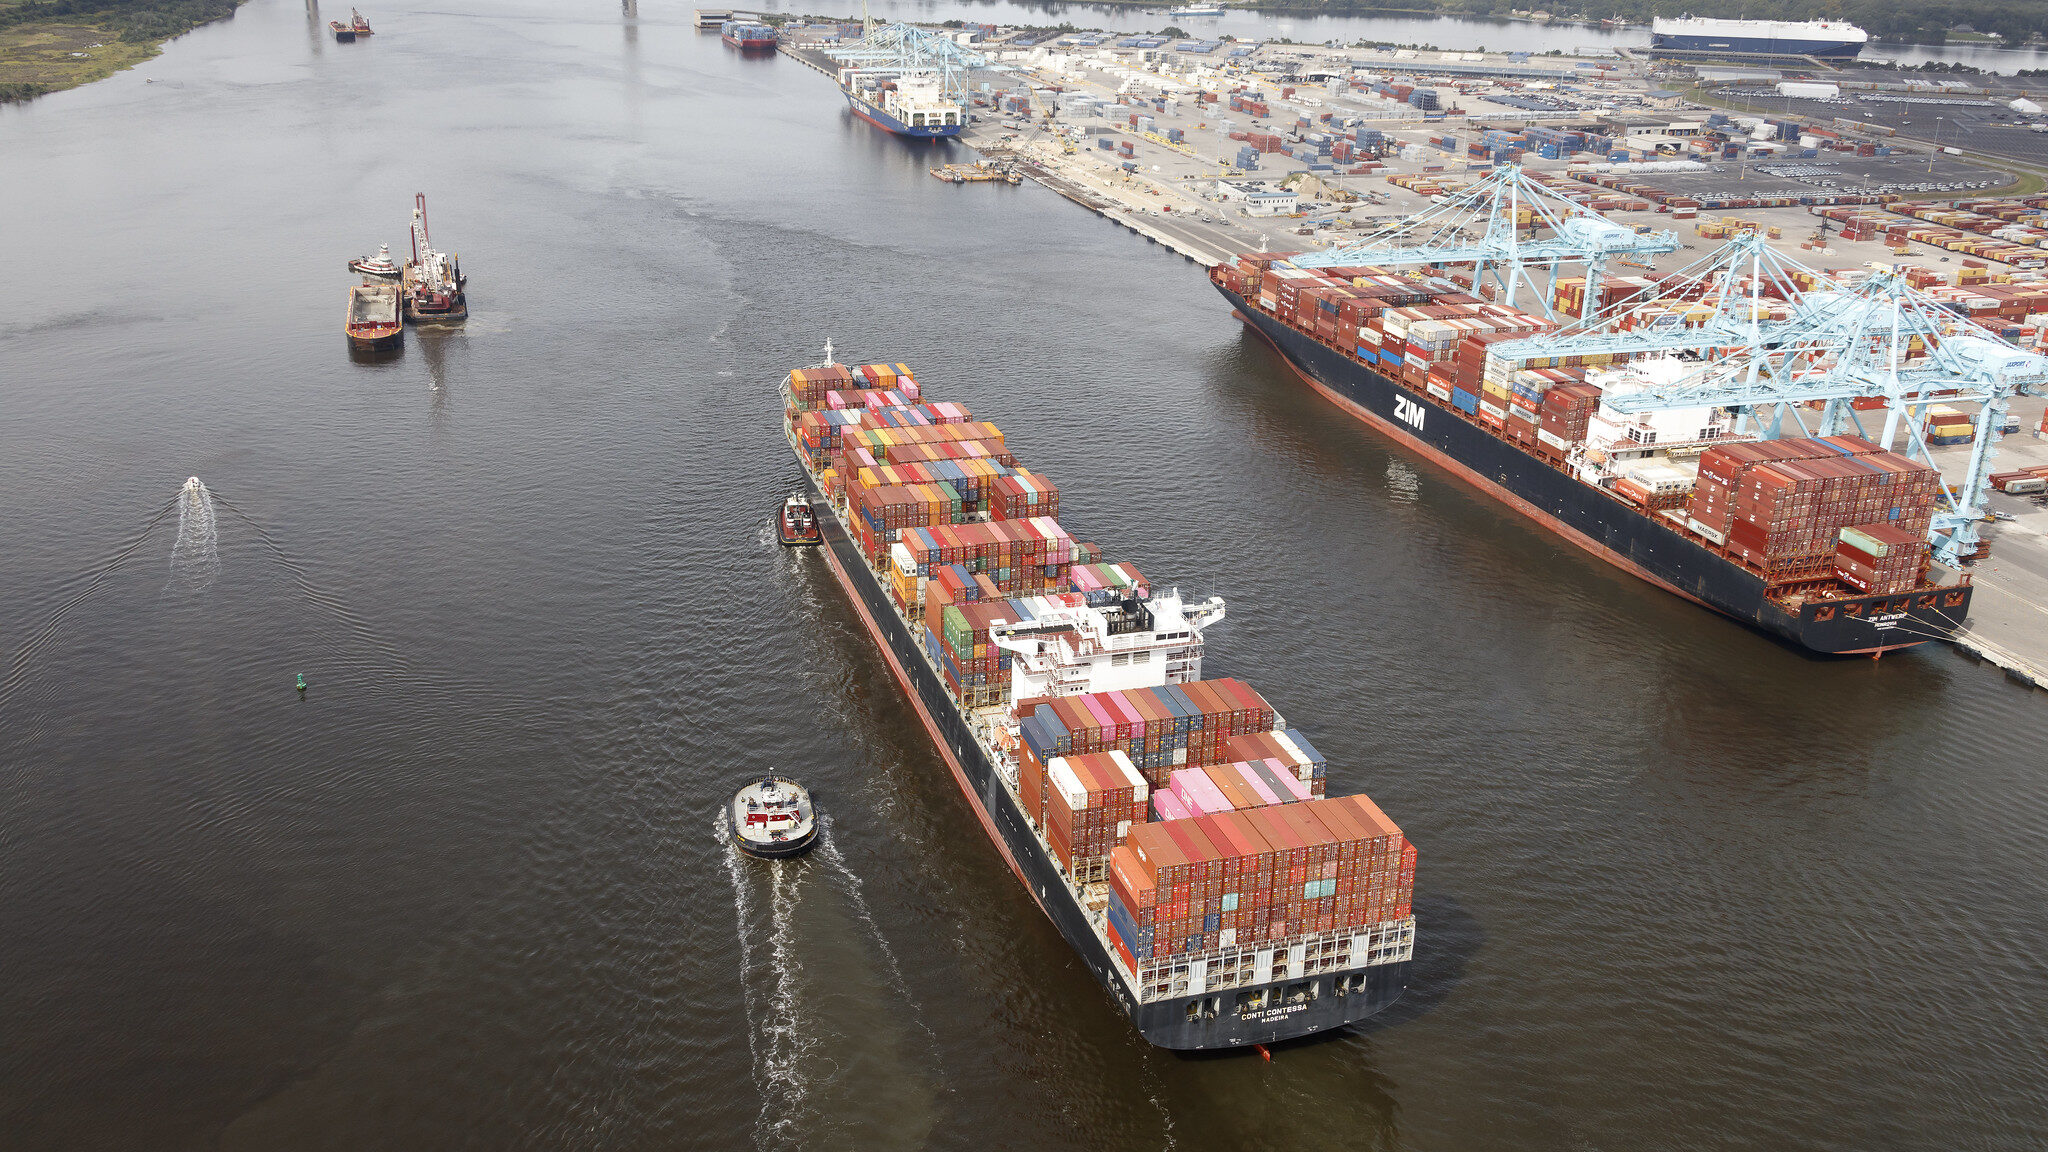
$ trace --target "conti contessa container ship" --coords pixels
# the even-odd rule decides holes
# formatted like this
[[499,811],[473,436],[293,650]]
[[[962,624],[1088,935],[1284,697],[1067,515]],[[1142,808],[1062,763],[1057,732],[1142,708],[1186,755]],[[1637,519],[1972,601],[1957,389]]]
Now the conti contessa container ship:
[[1277,1041],[1353,1024],[1379,1012],[1402,995],[1413,959],[1415,849],[1369,797],[1327,795],[1327,762],[1317,746],[1244,682],[1203,676],[1204,634],[1226,614],[1220,597],[1193,603],[1069,536],[1058,521],[1060,490],[1015,461],[1000,431],[954,403],[930,402],[905,366],[827,364],[791,371],[783,382],[786,435],[804,470],[824,536],[823,552],[998,853],[1144,1037],[1168,1049],[1215,1049]]
[[[1693,367],[1671,357],[1620,363],[1601,356],[1515,360],[1492,348],[1551,328],[1539,318],[1465,294],[1453,285],[1395,275],[1378,268],[1302,269],[1262,252],[1211,269],[1212,281],[1241,319],[1269,342],[1307,384],[1333,402],[1589,552],[1671,592],[1818,653],[1872,655],[1949,636],[1967,615],[1972,590],[1967,578],[1933,565],[1925,540],[1941,483],[1935,470],[1856,437],[1756,440],[1733,437],[1726,413],[1704,408],[1626,415],[1602,401],[1660,387]],[[1694,300],[1648,301],[1632,310],[1642,322],[1683,322]]]

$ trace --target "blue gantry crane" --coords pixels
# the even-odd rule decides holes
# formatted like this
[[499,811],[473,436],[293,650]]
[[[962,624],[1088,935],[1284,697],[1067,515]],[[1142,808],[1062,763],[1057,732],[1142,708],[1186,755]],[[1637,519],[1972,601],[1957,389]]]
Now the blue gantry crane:
[[[1376,238],[1291,258],[1300,267],[1378,266],[1388,268],[1474,264],[1476,287],[1488,279],[1499,286],[1501,302],[1515,306],[1519,287],[1524,285],[1537,296],[1541,311],[1551,318],[1558,269],[1565,264],[1585,264],[1588,299],[1596,299],[1599,279],[1609,259],[1670,253],[1678,249],[1677,233],[1667,230],[1643,234],[1612,221],[1528,177],[1518,165],[1501,165],[1470,187],[1444,196],[1429,208],[1403,220],[1395,230]],[[1523,210],[1528,209],[1530,222],[1549,226],[1550,236],[1523,239]],[[1539,286],[1532,271],[1547,271],[1549,283]]]
[[993,67],[989,58],[937,33],[902,22],[876,26],[870,20],[862,38],[853,44],[825,49],[827,54],[843,63],[868,71],[900,75],[929,75],[938,79],[943,97],[965,105],[968,98],[966,79],[973,70]]
[[[1659,301],[1627,301],[1544,336],[1498,345],[1491,352],[1507,360],[1557,356],[1674,357],[1684,362],[1678,371],[1643,373],[1626,390],[1611,388],[1602,405],[1622,415],[1689,409],[1723,409],[1735,414],[1734,433],[1762,438],[1835,435],[1851,431],[1891,448],[1904,432],[1903,453],[1935,466],[1921,417],[1927,404],[1947,400],[1980,404],[1970,462],[1959,486],[1947,488],[1930,527],[1930,543],[1938,560],[1951,567],[1976,553],[1995,445],[2012,394],[2048,385],[2048,358],[2012,345],[1909,284],[1897,271],[1879,271],[1845,286],[1770,249],[1760,237],[1740,237],[1665,282]],[[1867,428],[1855,399],[1884,400],[1882,429]],[[1681,322],[1671,319],[1673,297],[1692,304]]]

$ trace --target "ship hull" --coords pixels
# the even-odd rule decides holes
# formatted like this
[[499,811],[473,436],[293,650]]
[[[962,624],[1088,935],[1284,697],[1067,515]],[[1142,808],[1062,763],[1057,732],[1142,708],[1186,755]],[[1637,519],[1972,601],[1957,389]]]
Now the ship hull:
[[[805,476],[826,544],[822,552],[984,829],[1018,880],[1149,1043],[1176,1050],[1220,1049],[1275,1042],[1339,1028],[1367,1019],[1393,1003],[1405,991],[1411,960],[1181,998],[1141,1002],[1114,970],[1118,962],[1070,892],[1058,865],[1031,828],[997,770],[881,584],[866,565],[839,515],[806,469]],[[1246,1014],[1235,1010],[1240,993],[1305,986],[1313,988],[1313,999]],[[1336,995],[1336,979],[1360,973],[1367,977],[1364,988]],[[1201,1017],[1206,1001],[1217,1002],[1214,1017]]]
[[725,44],[744,51],[752,51],[769,52],[775,50],[777,42],[773,39],[761,38],[742,38],[729,35],[725,35],[721,37]]
[[1651,52],[1713,53],[1735,56],[1790,55],[1810,56],[1826,59],[1855,59],[1864,46],[1863,42],[1817,39],[1783,39],[1771,37],[1754,37],[1653,33]]
[[1680,531],[1633,511],[1614,498],[1446,408],[1419,389],[1412,389],[1263,313],[1223,285],[1216,286],[1242,320],[1267,341],[1309,385],[1341,407],[1597,557],[1677,595],[1815,653],[1835,655],[1873,655],[1951,636],[1968,614],[1969,585],[1892,595],[1808,602],[1794,609],[1769,597],[1767,581]]
[[346,335],[351,347],[361,351],[385,351],[402,347],[404,340],[404,328],[399,325],[346,329]]
[[846,92],[849,106],[854,113],[870,123],[894,134],[908,138],[919,139],[948,138],[958,136],[961,130],[961,125],[943,125],[935,127],[914,127],[906,124],[876,104],[863,99],[851,92]]

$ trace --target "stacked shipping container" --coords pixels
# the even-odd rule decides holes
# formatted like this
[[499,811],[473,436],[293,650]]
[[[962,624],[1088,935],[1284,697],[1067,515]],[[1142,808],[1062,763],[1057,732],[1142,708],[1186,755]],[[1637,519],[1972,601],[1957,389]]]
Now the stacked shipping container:
[[1314,933],[1336,932],[1410,917],[1416,852],[1390,820],[1365,796],[1346,796],[1133,826],[1128,841],[1110,854],[1108,919],[1113,943],[1130,963],[1161,956],[1191,955]]
[[[1716,447],[1702,455],[1689,515],[1697,531],[1722,540],[1737,557],[1777,582],[1835,577],[1838,540],[1845,527],[1880,524],[1924,541],[1939,490],[1939,477],[1932,469],[1853,436],[1735,443]],[[1924,549],[1914,554],[1916,582]]]
[[[1368,267],[1310,270],[1292,267],[1284,254],[1247,254],[1211,273],[1219,282],[1288,326],[1337,348],[1436,402],[1562,468],[1585,441],[1601,400],[1601,388],[1585,382],[1585,369],[1626,359],[1614,354],[1535,358],[1501,350],[1503,345],[1548,328],[1543,322],[1430,283]],[[1694,489],[1671,466],[1669,480],[1649,459],[1616,479],[1612,490],[1650,514],[1675,509],[1687,528],[1776,584],[1835,583],[1853,593],[1897,584],[1871,564],[1845,569],[1834,563],[1842,529],[1881,523],[1908,533],[1926,531],[1940,480],[1932,469],[1838,436],[1827,441],[1765,441],[1723,445],[1707,453]],[[1702,322],[1697,300],[1655,297],[1661,286],[1647,278],[1616,279],[1616,290],[1643,296],[1641,324],[1683,326]],[[1778,285],[1762,285],[1760,306],[1772,315],[1784,306]],[[1740,477],[1755,460],[1776,462],[1741,485]]]

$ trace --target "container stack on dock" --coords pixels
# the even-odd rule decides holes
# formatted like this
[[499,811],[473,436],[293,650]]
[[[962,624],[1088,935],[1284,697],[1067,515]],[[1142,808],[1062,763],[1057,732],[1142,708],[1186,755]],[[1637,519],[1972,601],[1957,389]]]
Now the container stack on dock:
[[[1192,606],[1058,525],[1063,492],[1049,478],[1020,466],[1001,431],[958,405],[933,402],[905,365],[828,366],[792,371],[784,387],[786,429],[793,447],[845,531],[827,554],[852,559],[841,578],[865,604],[872,586],[909,639],[894,656],[929,668],[942,697],[914,696],[936,728],[964,724],[973,737],[940,748],[965,773],[985,764],[989,782],[967,788],[972,804],[1012,804],[1020,824],[1001,833],[1012,855],[1043,861],[1057,880],[1033,891],[1077,948],[1107,957],[1117,972],[1101,974],[1154,1041],[1181,1048],[1259,1042],[1360,1020],[1398,997],[1413,950],[1414,849],[1369,798],[1327,796],[1329,765],[1316,746],[1245,682],[1201,676],[1202,629],[1224,616],[1220,598]],[[1379,308],[1428,298],[1414,283],[1393,276],[1342,295]],[[1498,309],[1473,322],[1495,324]]]

